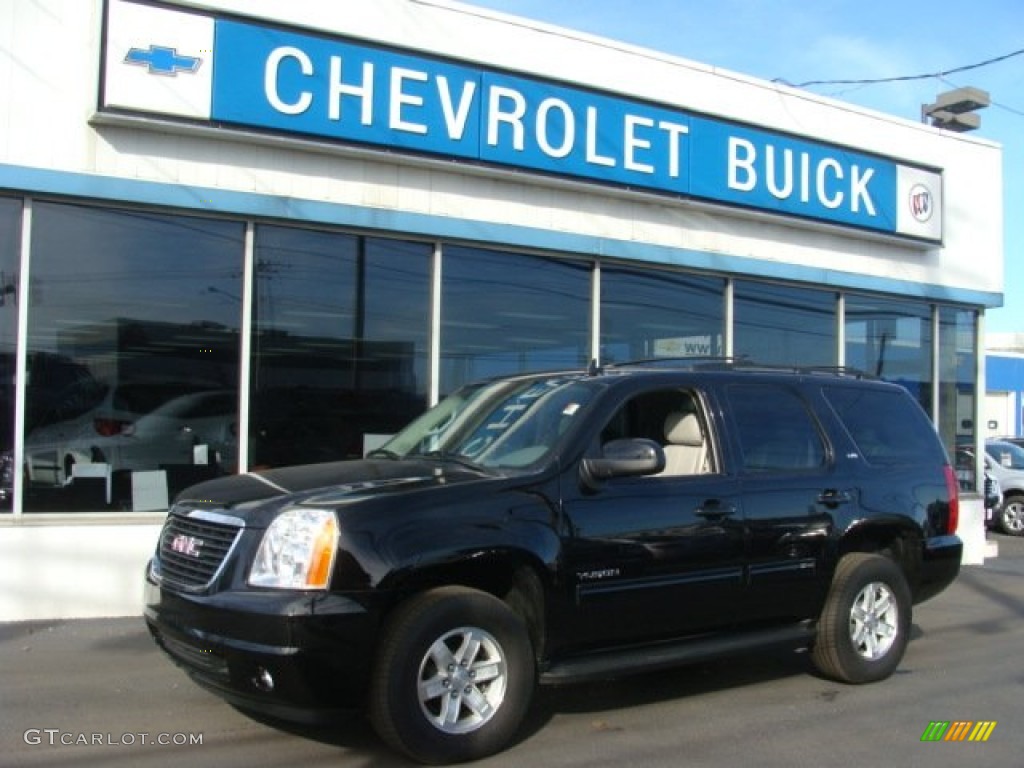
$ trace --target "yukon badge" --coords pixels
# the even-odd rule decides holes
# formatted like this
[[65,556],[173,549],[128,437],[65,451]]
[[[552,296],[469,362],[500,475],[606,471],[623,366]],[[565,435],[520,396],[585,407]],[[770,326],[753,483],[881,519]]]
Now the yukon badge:
[[619,568],[607,568],[587,571],[577,572],[577,577],[580,582],[590,582],[617,577],[621,573]]

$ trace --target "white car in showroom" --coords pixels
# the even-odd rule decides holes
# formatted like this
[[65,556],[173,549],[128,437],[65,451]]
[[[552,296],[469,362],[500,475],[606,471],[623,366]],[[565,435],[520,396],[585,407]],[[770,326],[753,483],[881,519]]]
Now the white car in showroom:
[[165,465],[194,464],[200,457],[197,448],[202,452],[203,463],[218,463],[227,468],[233,468],[237,451],[237,392],[230,390],[206,390],[181,393],[181,388],[169,385],[125,384],[107,387],[96,405],[71,418],[37,427],[26,438],[26,470],[30,484],[58,486],[69,484],[74,479],[76,465],[93,464],[107,465],[110,471],[156,469]]

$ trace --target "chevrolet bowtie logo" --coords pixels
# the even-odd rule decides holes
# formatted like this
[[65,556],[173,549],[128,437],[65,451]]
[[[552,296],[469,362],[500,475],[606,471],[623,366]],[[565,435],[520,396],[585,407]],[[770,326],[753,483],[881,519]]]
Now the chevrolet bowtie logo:
[[179,72],[195,73],[203,60],[198,57],[194,57],[177,54],[176,49],[162,46],[150,45],[148,49],[136,48],[131,48],[125,57],[124,63],[147,67],[151,74],[174,76]]

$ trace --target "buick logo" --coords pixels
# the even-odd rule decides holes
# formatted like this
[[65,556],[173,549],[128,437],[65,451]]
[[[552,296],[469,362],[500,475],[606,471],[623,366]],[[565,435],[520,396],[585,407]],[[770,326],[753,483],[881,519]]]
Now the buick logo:
[[931,191],[925,186],[921,184],[916,184],[910,189],[909,196],[909,204],[912,215],[919,222],[923,223],[928,221],[932,216],[934,208],[934,198]]
[[196,558],[200,557],[203,541],[195,537],[182,534],[178,534],[170,541],[170,549],[174,552]]

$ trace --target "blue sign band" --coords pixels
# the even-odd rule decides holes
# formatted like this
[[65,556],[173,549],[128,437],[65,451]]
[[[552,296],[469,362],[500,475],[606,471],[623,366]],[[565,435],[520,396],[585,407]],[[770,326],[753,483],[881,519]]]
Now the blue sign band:
[[626,98],[419,55],[218,18],[216,25],[211,119],[224,123],[526,169],[888,232],[897,232],[897,163],[892,160]]

